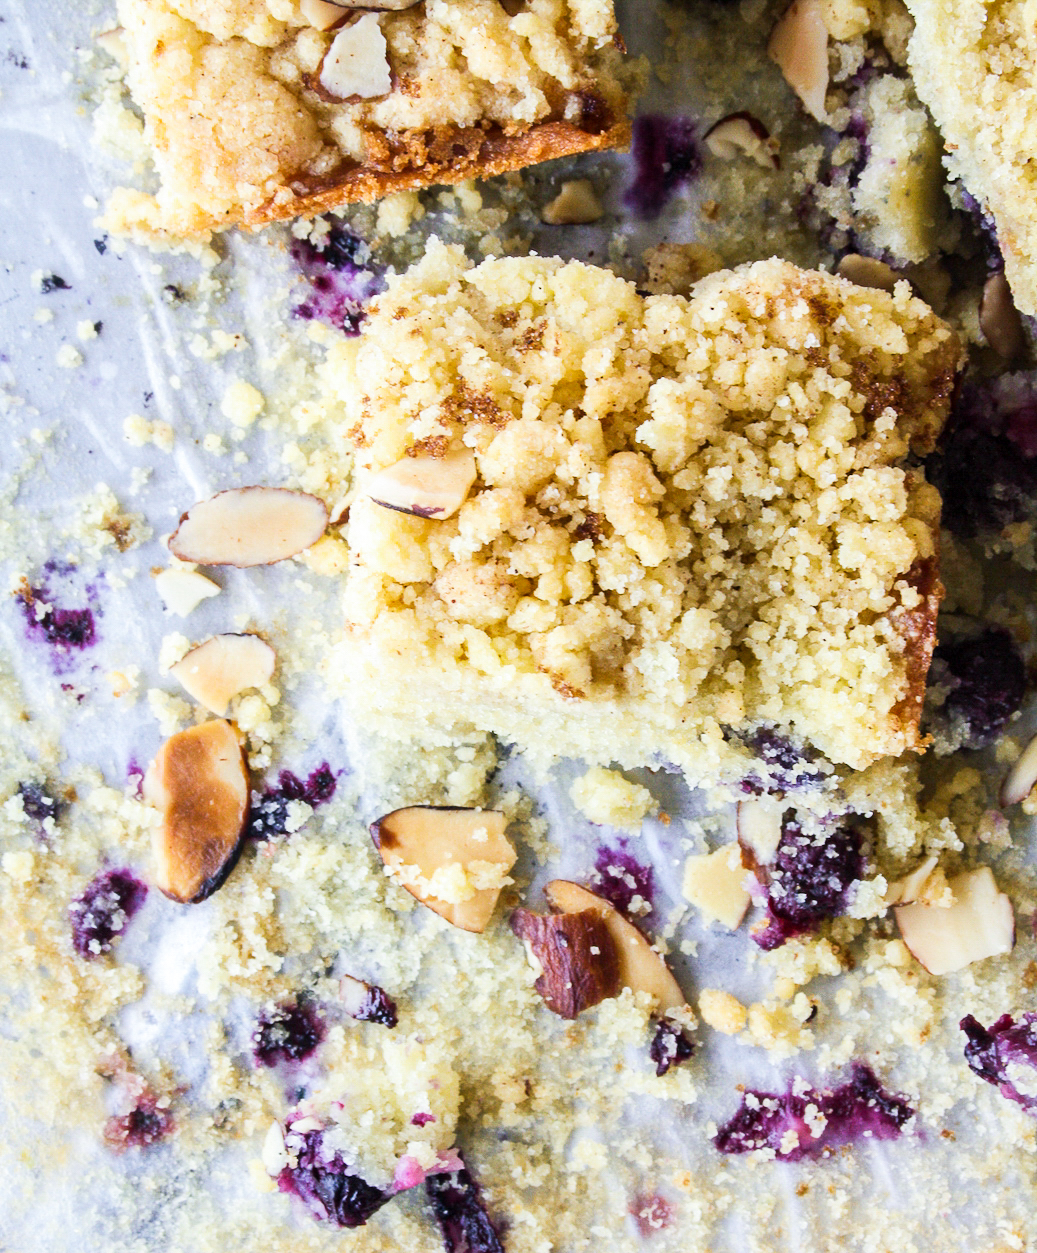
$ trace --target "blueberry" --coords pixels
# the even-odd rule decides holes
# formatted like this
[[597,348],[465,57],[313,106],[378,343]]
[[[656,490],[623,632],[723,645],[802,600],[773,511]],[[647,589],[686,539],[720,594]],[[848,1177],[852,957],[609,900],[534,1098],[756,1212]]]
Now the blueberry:
[[310,1130],[303,1133],[292,1132],[290,1120],[285,1135],[286,1144],[297,1164],[283,1168],[277,1179],[279,1191],[300,1197],[315,1218],[345,1228],[360,1227],[391,1198],[391,1194],[369,1184],[360,1176],[353,1173],[340,1154],[325,1149],[323,1130]]
[[656,1065],[656,1076],[665,1075],[671,1067],[679,1065],[691,1058],[694,1052],[694,1046],[677,1025],[666,1019],[659,1021],[649,1049],[650,1058]]
[[751,731],[742,733],[738,736],[758,761],[758,766],[740,785],[744,792],[755,795],[772,791],[786,792],[816,787],[824,781],[825,775],[813,765],[814,753],[806,746],[795,743],[790,737],[769,726],[761,726]]
[[1004,1097],[1017,1103],[1028,1111],[1037,1110],[1037,1096],[1029,1093],[1021,1093],[1008,1077],[1008,1065],[1031,1067],[1037,1080],[1037,1013],[1023,1013],[1018,1023],[1010,1014],[1002,1015],[986,1030],[973,1015],[967,1015],[959,1024],[967,1037],[964,1053],[968,1065],[979,1077],[996,1086]]
[[138,1102],[137,1106],[127,1114],[110,1118],[105,1125],[104,1138],[109,1147],[121,1150],[130,1147],[147,1148],[168,1136],[174,1129],[174,1121],[168,1108],[158,1108],[155,1096],[145,1095]]
[[738,1112],[720,1128],[712,1142],[722,1154],[739,1154],[769,1148],[785,1162],[827,1156],[836,1148],[863,1138],[895,1140],[915,1113],[905,1100],[884,1090],[868,1066],[857,1063],[848,1082],[830,1091],[818,1091],[796,1082],[784,1093],[745,1091]]
[[57,819],[63,808],[62,803],[50,794],[50,790],[35,782],[19,783],[18,791],[22,799],[23,810],[30,819],[40,823],[50,819]]
[[280,773],[277,788],[267,788],[263,793],[253,796],[246,833],[249,838],[264,840],[286,833],[290,801],[302,801],[316,809],[334,796],[338,778],[326,761],[313,770],[304,782],[287,769]]
[[654,891],[654,875],[652,867],[638,862],[627,850],[627,841],[622,840],[617,848],[602,847],[595,860],[595,893],[607,900],[624,913],[629,913],[633,898],[638,897],[651,904]]
[[323,1039],[324,1027],[322,1020],[307,1002],[289,1002],[262,1012],[252,1037],[253,1053],[257,1064],[270,1067],[280,1063],[301,1061],[312,1054]]
[[504,1245],[482,1202],[480,1188],[465,1167],[458,1172],[430,1174],[425,1181],[426,1192],[441,1231],[446,1253],[504,1253]]
[[352,336],[359,334],[364,315],[363,309],[370,298],[385,288],[384,275],[370,267],[368,246],[364,241],[341,226],[333,226],[319,247],[308,241],[297,241],[292,247],[292,255],[311,287],[310,295],[294,309],[296,316],[306,320],[321,319]]
[[941,643],[935,651],[932,679],[949,690],[943,705],[934,716],[970,748],[982,747],[996,739],[1009,719],[1020,707],[1026,690],[1027,680],[1025,663],[1011,635],[1001,628],[989,627],[977,636]]
[[646,114],[636,118],[633,125],[632,154],[635,173],[634,179],[624,196],[625,203],[637,216],[646,220],[658,217],[668,201],[679,188],[694,178],[702,170],[702,157],[695,123],[689,118]]
[[73,945],[78,955],[88,960],[111,950],[115,936],[121,934],[130,920],[144,902],[148,889],[127,870],[113,870],[98,874],[69,908]]
[[393,1028],[397,1025],[398,1017],[396,1004],[381,987],[375,985],[369,987],[367,997],[356,1016],[358,1020],[371,1022]]

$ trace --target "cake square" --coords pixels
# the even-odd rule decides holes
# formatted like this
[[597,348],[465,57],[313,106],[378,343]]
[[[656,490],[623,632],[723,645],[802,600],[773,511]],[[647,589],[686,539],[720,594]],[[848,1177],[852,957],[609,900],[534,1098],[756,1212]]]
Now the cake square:
[[620,80],[621,46],[611,0],[385,0],[363,8],[311,0],[118,0],[130,92],[141,112],[160,183],[156,195],[118,188],[107,210],[107,223],[113,231],[187,237],[234,225],[257,226],[410,189],[489,176],[557,157],[622,144],[629,134]]
[[684,297],[640,295],[632,284],[601,268],[534,257],[490,260],[472,269],[460,250],[433,243],[424,259],[373,302],[361,336],[338,346],[327,365],[357,457],[357,483],[347,530],[353,558],[345,595],[348,625],[339,668],[357,715],[389,732],[490,730],[544,764],[568,754],[592,763],[676,764],[693,783],[736,781],[769,769],[799,775],[813,754],[855,769],[924,744],[918,724],[940,597],[937,548],[940,500],[911,456],[931,450],[947,413],[961,352],[955,334],[901,283],[892,295],[773,259],[709,276]]

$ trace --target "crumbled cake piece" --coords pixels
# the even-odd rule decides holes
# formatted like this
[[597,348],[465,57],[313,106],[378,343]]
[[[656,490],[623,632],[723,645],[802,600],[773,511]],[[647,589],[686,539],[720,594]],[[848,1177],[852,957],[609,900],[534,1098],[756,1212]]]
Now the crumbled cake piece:
[[916,26],[910,42],[910,63],[919,97],[930,108],[943,135],[948,170],[995,220],[998,245],[1018,309],[1027,314],[1037,314],[1037,219],[1031,177],[1032,136],[1037,120],[1037,74],[1034,67],[1034,32],[1031,5],[1024,0],[962,0],[908,0]]
[[[108,206],[108,224],[113,231],[189,236],[237,224],[258,225],[414,188],[487,176],[568,154],[614,146],[627,138],[624,92],[619,80],[620,46],[611,0],[526,0],[516,7],[497,0],[433,0],[401,10],[349,15],[336,29],[319,30],[306,18],[299,0],[118,0],[131,92],[140,110],[161,184],[155,196],[122,188]],[[360,75],[337,95],[330,67],[345,39],[351,40]]]
[[[422,261],[375,300],[360,338],[335,346],[327,370],[360,471],[348,525],[353,562],[346,589],[347,638],[339,665],[362,715],[406,735],[422,724],[492,730],[543,762],[568,751],[592,764],[676,763],[692,781],[745,778],[751,754],[741,741],[763,725],[779,726],[854,769],[922,744],[917,725],[940,593],[935,540],[940,498],[905,456],[930,449],[945,417],[960,353],[955,335],[901,284],[892,296],[774,260],[708,276],[689,297],[641,295],[607,270],[533,257],[468,265],[459,249],[433,244]],[[453,517],[437,518],[382,507],[364,493],[374,474],[416,455],[429,467],[428,500],[447,451],[473,453],[478,477]]]

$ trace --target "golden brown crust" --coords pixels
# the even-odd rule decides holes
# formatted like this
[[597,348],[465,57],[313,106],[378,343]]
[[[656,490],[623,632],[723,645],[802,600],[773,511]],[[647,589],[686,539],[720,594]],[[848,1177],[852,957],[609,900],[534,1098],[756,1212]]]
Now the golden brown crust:
[[[938,611],[946,590],[939,577],[939,553],[935,550],[932,556],[915,561],[904,580],[921,599],[912,609],[901,607],[892,612],[891,617],[904,644],[904,664],[908,692],[893,711],[893,717],[903,728],[906,747],[918,750],[924,749],[929,741],[919,735],[919,727],[925,695],[927,677],[936,643]],[[933,529],[933,541],[936,546],[939,540],[939,528],[937,524]]]
[[293,185],[294,199],[271,202],[252,212],[244,211],[239,223],[213,222],[212,227],[240,224],[256,228],[276,221],[322,213],[347,204],[374,201],[392,193],[490,177],[565,156],[628,145],[631,125],[625,118],[593,134],[565,120],[547,121],[518,134],[506,135],[501,128],[459,127],[440,128],[434,136],[415,131],[391,146],[385,143],[388,158],[383,166],[359,165],[344,167],[323,179],[320,187],[300,182]]

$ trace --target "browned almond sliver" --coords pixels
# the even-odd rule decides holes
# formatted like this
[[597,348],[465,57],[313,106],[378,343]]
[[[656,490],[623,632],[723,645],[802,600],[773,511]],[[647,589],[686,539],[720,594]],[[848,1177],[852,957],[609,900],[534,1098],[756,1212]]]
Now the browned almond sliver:
[[322,536],[327,525],[328,513],[323,501],[313,495],[281,488],[251,486],[224,491],[195,505],[181,517],[179,527],[169,539],[169,550],[180,560],[206,565],[225,565],[244,567],[272,564],[295,555],[310,547]]
[[823,20],[821,0],[794,0],[772,31],[767,53],[778,66],[787,82],[800,99],[809,114],[822,123],[826,119],[825,100],[829,82],[828,33]]
[[241,846],[249,802],[249,780],[245,759],[235,729],[225,720],[215,720],[184,730],[167,740],[148,769],[141,789],[145,801],[159,810],[163,819],[153,835],[154,884],[166,895],[180,903],[198,903],[220,887],[232,869]]
[[1008,896],[1000,892],[990,868],[985,866],[959,875],[947,882],[955,901],[947,908],[920,902],[897,906],[894,911],[902,939],[913,955],[930,974],[939,976],[957,971],[972,963],[989,957],[1008,954],[1014,946],[1015,932],[1013,906]]
[[739,156],[746,156],[765,168],[779,169],[778,147],[764,124],[751,113],[740,111],[728,115],[716,122],[703,137],[706,145],[715,156],[725,160],[732,160]]
[[552,1011],[567,1019],[574,1019],[584,1010],[616,995],[620,987],[618,954],[614,940],[599,911],[593,908],[571,913],[541,915],[525,909],[517,909],[511,914],[510,924],[513,931],[528,947],[529,953],[542,970],[534,986]]
[[1024,334],[1021,316],[1016,308],[1008,281],[1002,271],[991,276],[984,286],[978,315],[980,327],[990,346],[1004,361],[1009,361],[1018,355],[1024,344]]
[[603,216],[604,210],[590,179],[576,179],[563,182],[556,197],[545,206],[541,215],[543,221],[549,225],[584,224],[596,222]]
[[[371,835],[386,868],[414,897],[454,926],[473,932],[482,932],[491,918],[503,883],[516,860],[515,850],[504,834],[508,820],[500,811],[450,807],[414,806],[393,811],[370,825]],[[488,885],[473,888],[473,880]]]
[[354,22],[339,31],[325,53],[317,77],[317,85],[331,100],[370,99],[386,95],[391,89],[391,77],[386,40],[377,13],[366,12]]
[[783,804],[771,797],[762,796],[747,800],[739,801],[736,813],[736,826],[739,843],[742,847],[746,864],[751,868],[768,865],[774,858],[781,840],[784,809]]
[[188,693],[213,713],[222,717],[232,697],[249,688],[257,688],[268,682],[273,672],[276,656],[273,649],[258,636],[251,634],[222,634],[213,637],[187,653],[170,671]]
[[595,910],[605,925],[615,944],[619,966],[619,984],[636,992],[645,992],[654,999],[656,1013],[663,1014],[685,1006],[686,998],[660,954],[654,950],[646,937],[607,901],[579,885],[566,880],[553,880],[544,887],[545,895],[553,908],[564,914],[577,913],[587,910]]
[[405,457],[375,474],[365,485],[365,494],[376,503],[388,508],[430,519],[445,519],[456,513],[466,498],[476,477],[475,455],[467,449],[460,449],[438,458],[427,455]]
[[845,254],[835,270],[837,275],[859,286],[872,288],[893,292],[899,276],[888,264],[877,259],[856,254]]

